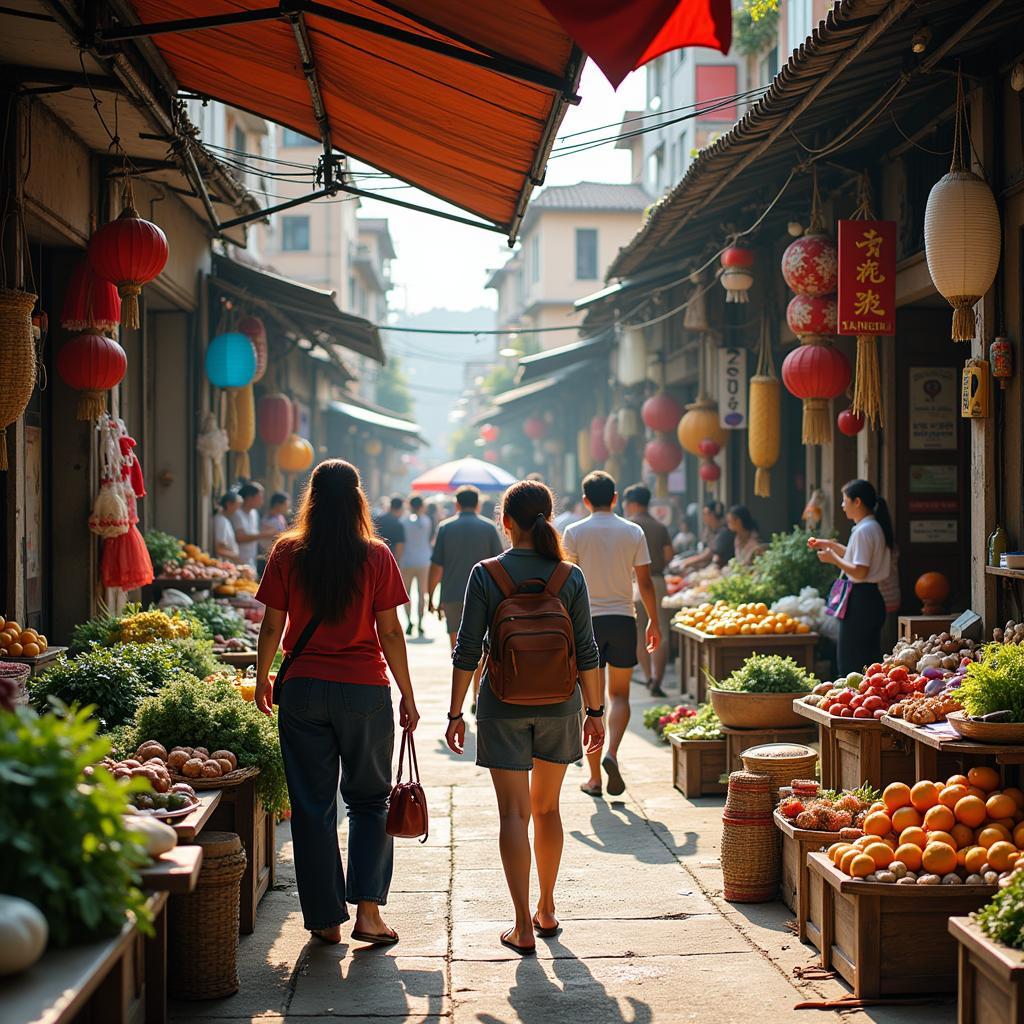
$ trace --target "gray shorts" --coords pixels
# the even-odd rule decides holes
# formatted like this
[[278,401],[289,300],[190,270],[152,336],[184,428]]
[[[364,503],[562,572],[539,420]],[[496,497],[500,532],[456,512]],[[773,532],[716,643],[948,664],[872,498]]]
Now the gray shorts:
[[460,626],[463,612],[463,602],[445,602],[441,605],[443,612],[447,631],[451,634],[457,634]]
[[540,716],[521,718],[488,718],[477,722],[477,753],[476,764],[481,767],[516,771],[532,770],[534,759],[560,764],[572,764],[582,759],[582,712],[558,717]]

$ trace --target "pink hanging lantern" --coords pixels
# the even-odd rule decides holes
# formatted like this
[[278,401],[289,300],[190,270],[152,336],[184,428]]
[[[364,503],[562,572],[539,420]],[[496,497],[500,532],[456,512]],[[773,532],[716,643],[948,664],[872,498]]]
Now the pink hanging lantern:
[[683,456],[683,452],[679,445],[673,441],[659,438],[648,443],[645,448],[644,458],[651,470],[656,474],[668,474],[674,471],[681,463]]
[[539,441],[546,437],[548,430],[547,424],[543,418],[536,416],[531,416],[524,421],[522,428],[524,433],[527,438],[533,441]]
[[652,431],[667,433],[674,433],[684,411],[681,405],[667,392],[661,391],[646,400],[641,409],[641,416],[645,425]]

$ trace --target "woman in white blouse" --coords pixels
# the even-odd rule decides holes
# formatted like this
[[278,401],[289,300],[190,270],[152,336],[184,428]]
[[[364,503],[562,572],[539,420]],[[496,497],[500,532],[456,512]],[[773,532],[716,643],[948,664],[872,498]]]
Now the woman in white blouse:
[[890,573],[893,531],[887,504],[869,481],[858,479],[844,485],[842,509],[854,524],[847,546],[832,540],[810,538],[808,543],[822,562],[835,565],[852,584],[844,615],[839,620],[839,634],[837,652],[838,670],[841,675],[862,670],[882,657],[882,630],[885,620],[885,604],[878,585],[886,581]]

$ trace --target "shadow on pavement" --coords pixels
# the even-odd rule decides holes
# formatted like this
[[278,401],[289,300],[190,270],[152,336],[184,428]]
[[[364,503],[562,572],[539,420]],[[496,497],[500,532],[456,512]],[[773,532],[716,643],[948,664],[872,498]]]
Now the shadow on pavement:
[[[610,804],[603,799],[595,800],[595,810],[591,817],[594,836],[588,836],[577,830],[570,831],[569,835],[576,841],[597,852],[616,855],[629,855],[643,863],[665,864],[666,849],[654,830],[665,832],[668,828],[662,822],[640,816],[623,802],[617,801]],[[672,848],[672,854],[677,857],[683,857],[695,854],[697,850],[697,832],[687,832],[683,843]],[[634,829],[650,835],[657,842],[649,844],[631,842],[628,837],[634,834]]]

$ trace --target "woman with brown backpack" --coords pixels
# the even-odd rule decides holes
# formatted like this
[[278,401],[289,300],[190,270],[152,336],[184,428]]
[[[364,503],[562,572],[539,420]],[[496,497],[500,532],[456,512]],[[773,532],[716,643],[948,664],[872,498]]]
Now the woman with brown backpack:
[[[561,930],[555,914],[554,892],[563,844],[559,797],[567,766],[582,758],[584,741],[588,750],[601,747],[604,735],[598,650],[594,640],[587,587],[581,569],[566,562],[559,536],[551,523],[553,494],[543,483],[527,480],[514,484],[505,494],[501,520],[513,546],[497,557],[477,564],[470,576],[453,662],[452,696],[446,740],[453,753],[464,752],[465,724],[462,709],[471,680],[486,644],[486,663],[477,705],[477,764],[490,770],[497,798],[500,823],[499,849],[515,913],[515,924],[500,935],[500,942],[523,956],[535,953],[535,936],[552,937]],[[540,893],[536,912],[531,915],[529,899],[531,858],[528,829],[532,817]]]

